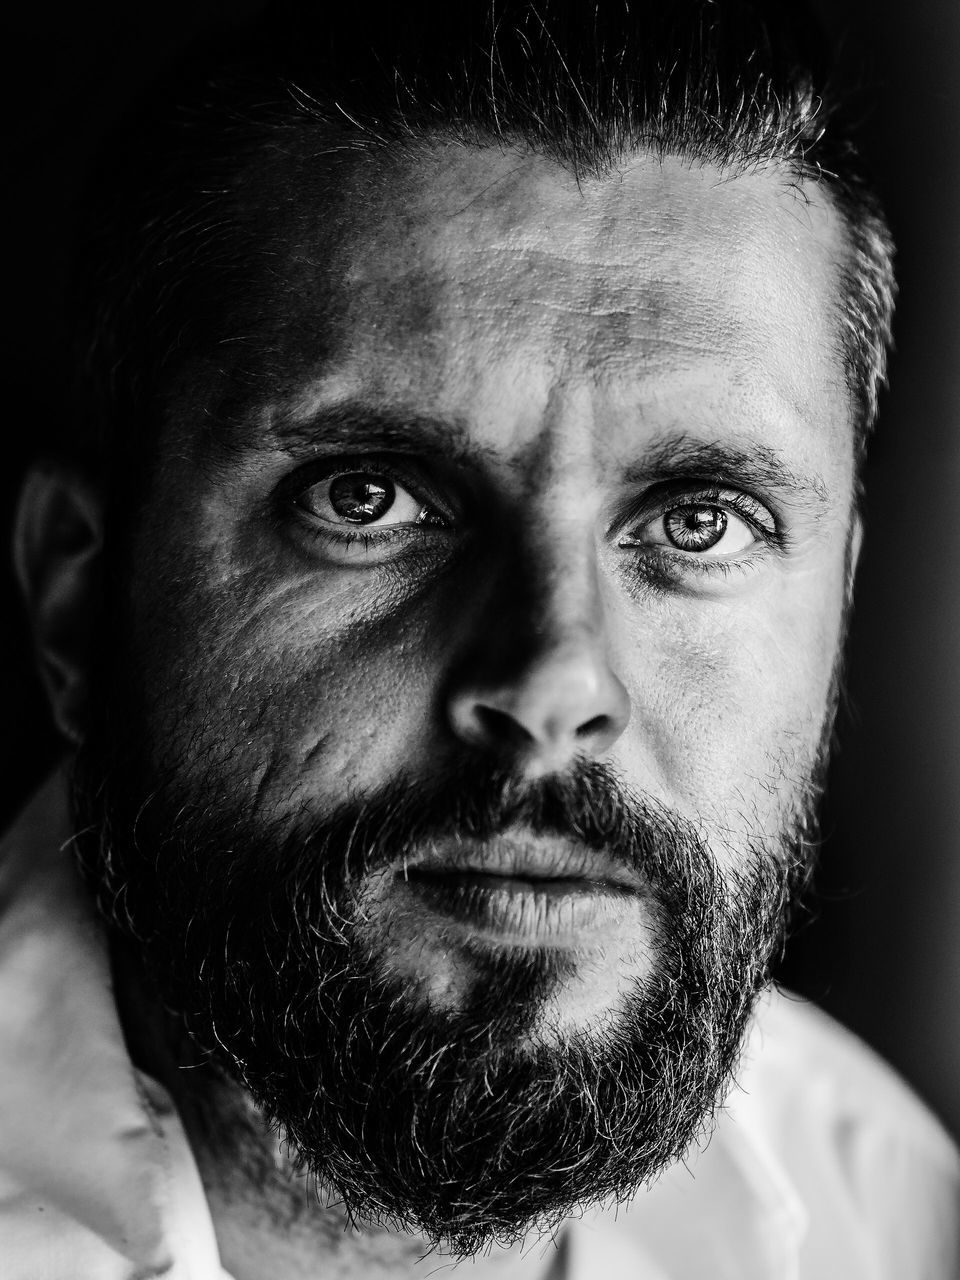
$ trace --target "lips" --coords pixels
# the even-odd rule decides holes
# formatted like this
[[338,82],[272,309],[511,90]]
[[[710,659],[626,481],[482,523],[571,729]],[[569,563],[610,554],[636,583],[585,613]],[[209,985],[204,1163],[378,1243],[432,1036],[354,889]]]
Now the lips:
[[483,841],[467,839],[435,845],[396,872],[397,889],[417,900],[428,913],[477,934],[491,935],[514,943],[567,944],[609,925],[639,905],[641,884],[637,875],[611,857],[566,840],[514,833]]
[[429,847],[420,855],[407,861],[400,875],[426,877],[462,874],[519,879],[533,882],[570,881],[636,890],[641,887],[640,879],[633,871],[606,853],[595,851],[563,838],[538,836],[524,832],[510,832],[482,841],[470,838],[458,838]]

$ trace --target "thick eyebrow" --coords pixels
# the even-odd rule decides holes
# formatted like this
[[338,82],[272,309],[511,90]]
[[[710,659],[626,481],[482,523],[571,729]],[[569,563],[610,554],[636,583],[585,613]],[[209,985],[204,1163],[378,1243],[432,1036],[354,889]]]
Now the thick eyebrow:
[[[473,441],[466,423],[397,409],[388,411],[362,402],[344,401],[307,415],[282,409],[272,412],[265,437],[250,442],[253,448],[280,449],[296,455],[315,450],[341,450],[360,453],[382,451],[420,454],[439,458],[456,466],[475,467],[494,453]],[[621,478],[629,485],[691,480],[741,487],[762,492],[777,491],[786,497],[822,509],[829,505],[830,491],[821,475],[795,468],[778,448],[746,436],[732,440],[705,440],[683,433],[660,437],[644,446],[642,459],[626,468]]]
[[628,469],[625,477],[628,483],[636,484],[653,481],[698,480],[720,485],[725,484],[765,491],[776,490],[789,497],[825,508],[830,500],[829,486],[819,474],[797,469],[773,446],[752,440],[741,445],[733,441],[704,441],[681,435],[657,439],[646,449],[641,463]]
[[454,465],[472,465],[490,452],[472,441],[465,423],[453,420],[399,410],[387,411],[361,403],[348,401],[324,408],[306,417],[280,411],[271,416],[266,439],[260,442],[262,447],[277,448],[296,454],[311,450],[342,449],[349,452],[387,451],[440,456]]

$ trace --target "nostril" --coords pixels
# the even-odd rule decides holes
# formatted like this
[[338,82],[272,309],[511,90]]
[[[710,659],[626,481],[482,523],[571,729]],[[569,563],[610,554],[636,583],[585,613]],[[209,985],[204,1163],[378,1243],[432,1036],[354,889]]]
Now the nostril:
[[511,748],[528,748],[534,741],[533,735],[513,717],[506,713],[484,704],[477,704],[474,708],[474,715],[487,740]]
[[575,731],[576,738],[581,739],[593,738],[604,734],[610,726],[610,717],[601,714],[591,718],[578,726]]
[[452,732],[465,743],[524,763],[524,767],[558,769],[573,754],[593,755],[607,750],[621,734],[629,718],[629,700],[625,689],[612,671],[598,645],[553,644],[531,658],[507,679],[485,680],[463,678],[446,695],[446,712]]

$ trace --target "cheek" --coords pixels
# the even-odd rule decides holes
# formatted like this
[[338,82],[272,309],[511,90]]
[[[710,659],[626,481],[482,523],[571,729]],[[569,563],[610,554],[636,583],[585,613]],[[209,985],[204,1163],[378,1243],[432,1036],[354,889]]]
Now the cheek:
[[368,575],[332,590],[314,575],[275,589],[267,572],[232,575],[228,581],[207,578],[184,590],[162,592],[168,603],[145,600],[140,610],[140,631],[155,758],[198,773],[208,767],[263,809],[288,809],[302,802],[338,802],[351,790],[368,791],[393,778],[423,752],[437,718],[439,676],[425,638],[437,634],[432,603],[421,596],[398,601],[387,591],[375,590]]
[[737,605],[684,607],[679,615],[661,621],[654,636],[646,635],[642,649],[632,646],[632,721],[621,750],[630,762],[630,776],[691,818],[701,818],[711,827],[743,832],[758,827],[775,832],[793,809],[815,763],[829,701],[842,624],[843,574],[820,575],[806,583],[784,582]]

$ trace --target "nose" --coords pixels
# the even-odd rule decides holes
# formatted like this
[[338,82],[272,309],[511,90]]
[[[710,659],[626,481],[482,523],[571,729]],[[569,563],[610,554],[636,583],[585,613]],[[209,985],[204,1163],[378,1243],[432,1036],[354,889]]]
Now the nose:
[[455,679],[448,696],[448,718],[455,734],[465,743],[518,765],[531,775],[561,771],[577,757],[595,757],[606,751],[623,733],[630,716],[630,703],[626,689],[611,667],[603,610],[595,580],[577,585],[566,578],[548,601],[541,594],[538,607],[525,620],[516,608],[491,605],[479,628],[485,639]]

